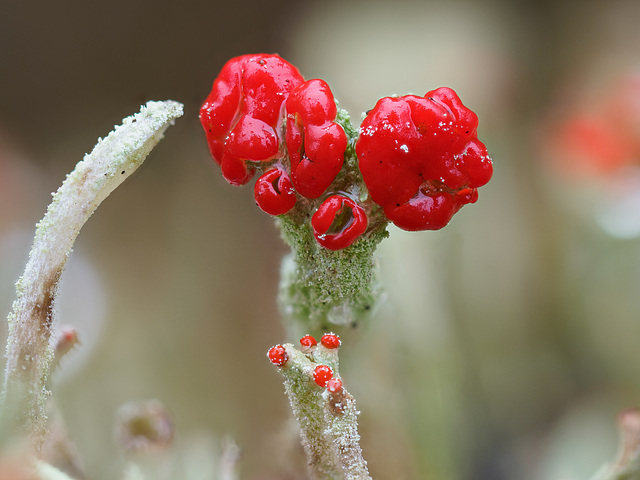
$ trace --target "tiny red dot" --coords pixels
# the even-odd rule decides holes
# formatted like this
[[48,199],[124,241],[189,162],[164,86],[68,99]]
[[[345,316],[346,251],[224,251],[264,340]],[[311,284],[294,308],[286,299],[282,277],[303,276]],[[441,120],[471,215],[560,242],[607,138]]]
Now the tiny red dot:
[[316,340],[313,336],[309,335],[304,335],[300,340],[300,344],[304,347],[312,347],[318,344]]
[[278,366],[282,366],[286,363],[288,359],[288,355],[285,348],[281,345],[276,345],[271,348],[268,352],[268,357],[271,362],[272,363]]
[[333,371],[329,366],[325,365],[319,365],[314,369],[313,376],[314,380],[318,385],[322,387],[326,387],[328,382],[333,376]]
[[66,341],[70,341],[75,340],[76,334],[76,332],[71,330],[72,331],[65,331],[63,334],[64,338]]
[[331,393],[333,394],[338,393],[342,390],[342,381],[338,378],[331,378],[327,383],[327,390]]
[[331,333],[327,333],[322,336],[321,341],[322,345],[329,349],[333,349],[338,348],[341,344],[341,342],[337,334]]

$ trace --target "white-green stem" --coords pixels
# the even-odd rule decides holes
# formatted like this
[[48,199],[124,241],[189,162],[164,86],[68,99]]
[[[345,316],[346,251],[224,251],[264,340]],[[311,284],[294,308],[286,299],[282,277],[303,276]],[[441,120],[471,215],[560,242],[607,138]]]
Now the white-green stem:
[[313,370],[320,364],[331,366],[335,377],[339,377],[337,351],[318,345],[306,355],[290,344],[285,344],[288,360],[279,370],[285,378],[284,384],[286,392],[290,400],[293,413],[299,425],[302,444],[306,454],[310,479],[315,480],[371,480],[359,443],[360,438],[357,429],[357,411],[354,398],[343,388],[337,395],[330,394],[327,390],[320,387],[313,381]]
[[8,319],[9,331],[6,354],[7,359],[5,375],[4,400],[12,408],[18,409],[21,422],[37,448],[46,430],[45,404],[49,394],[46,385],[53,358],[51,343],[54,320],[54,301],[61,275],[80,229],[104,199],[141,165],[147,155],[163,136],[167,127],[184,112],[182,104],[172,101],[160,102],[149,102],[136,114],[127,118],[105,138],[98,141],[92,152],[85,157],[68,176],[53,198],[43,219],[38,223],[34,241],[24,273],[17,283],[17,296]]
[[293,251],[283,260],[278,300],[289,332],[295,337],[307,334],[319,335],[328,331],[338,331],[344,335],[369,319],[382,297],[382,289],[377,277],[377,262],[374,254],[379,243],[388,236],[386,229],[388,221],[370,197],[359,170],[355,147],[358,131],[352,126],[348,113],[339,107],[336,120],[342,127],[349,139],[344,158],[344,164],[329,190],[336,192],[346,192],[359,201],[367,213],[368,219],[367,231],[352,245],[342,250],[334,251],[323,248],[316,240],[309,219],[325,198],[311,199],[299,198],[294,209],[276,220],[284,240]]

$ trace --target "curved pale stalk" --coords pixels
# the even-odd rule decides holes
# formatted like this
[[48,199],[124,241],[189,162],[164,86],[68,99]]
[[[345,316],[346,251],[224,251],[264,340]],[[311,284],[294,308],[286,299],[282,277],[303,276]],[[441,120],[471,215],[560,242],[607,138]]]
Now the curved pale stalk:
[[615,460],[603,466],[594,476],[591,480],[640,480],[640,409],[634,408],[621,412],[618,416],[617,421],[620,437],[619,451]]
[[6,355],[7,359],[5,375],[4,398],[6,406],[16,410],[21,423],[38,448],[46,430],[46,401],[50,394],[46,385],[53,359],[51,342],[54,320],[54,301],[61,275],[80,229],[104,199],[141,165],[147,155],[163,136],[167,127],[184,112],[182,104],[172,101],[149,102],[136,114],[127,118],[105,138],[98,141],[92,152],[85,157],[67,177],[53,198],[43,219],[38,223],[34,241],[24,273],[16,285],[17,295],[12,311],[8,318],[9,330]]

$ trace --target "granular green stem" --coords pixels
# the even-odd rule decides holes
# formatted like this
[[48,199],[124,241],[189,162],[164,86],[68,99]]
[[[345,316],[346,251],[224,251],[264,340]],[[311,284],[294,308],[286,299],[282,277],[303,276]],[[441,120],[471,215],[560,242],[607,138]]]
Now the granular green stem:
[[386,229],[387,222],[379,208],[369,197],[360,173],[354,147],[358,132],[352,125],[347,111],[338,108],[337,122],[343,127],[348,138],[348,145],[345,154],[344,166],[332,185],[331,190],[337,192],[341,191],[358,200],[367,212],[368,224],[366,232],[352,245],[344,249],[335,251],[324,248],[315,240],[309,218],[323,199],[300,199],[293,211],[279,217],[277,222],[284,240],[292,249],[292,253],[283,260],[280,285],[279,300],[281,310],[296,336],[307,333],[318,335],[331,330],[343,330],[355,327],[372,312],[383,293],[377,278],[377,268],[374,253],[380,241],[388,236]]
[[285,379],[284,383],[286,392],[290,400],[293,413],[300,427],[301,440],[306,454],[310,479],[315,480],[370,480],[366,462],[363,457],[357,429],[357,411],[354,399],[344,388],[337,397],[333,397],[324,389],[315,384],[312,378],[313,369],[327,357],[335,357],[334,362],[330,362],[335,376],[339,376],[337,358],[337,352],[329,353],[319,344],[310,358],[298,350],[291,344],[284,344],[289,359],[284,366],[279,369]]
[[388,235],[384,228],[379,229],[346,249],[335,251],[325,249],[316,242],[308,224],[296,224],[284,216],[278,221],[284,239],[292,248],[292,253],[283,260],[279,297],[280,306],[284,316],[294,327],[294,333],[319,335],[340,327],[356,327],[360,321],[371,313],[381,296],[381,288],[377,278],[377,268],[374,254],[378,243]]

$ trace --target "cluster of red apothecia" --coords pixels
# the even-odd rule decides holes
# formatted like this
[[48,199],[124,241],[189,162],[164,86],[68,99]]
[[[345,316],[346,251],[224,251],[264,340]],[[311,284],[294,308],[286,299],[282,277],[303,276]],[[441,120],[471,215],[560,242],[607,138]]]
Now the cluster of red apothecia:
[[[272,215],[284,215],[291,211],[302,198],[317,202],[304,202],[313,207],[311,223],[316,241],[325,248],[336,250],[348,247],[366,232],[368,224],[367,208],[362,203],[362,196],[349,195],[348,189],[331,187],[345,165],[345,155],[350,139],[336,119],[338,112],[333,94],[325,81],[316,79],[306,81],[295,67],[276,55],[257,54],[237,57],[227,62],[215,80],[210,94],[200,109],[200,117],[212,156],[220,166],[225,180],[234,185],[246,185],[257,172],[261,173],[254,186],[255,201],[263,211]],[[477,201],[477,188],[490,181],[494,169],[486,148],[477,138],[478,117],[463,105],[455,92],[448,88],[438,88],[421,97],[412,95],[382,98],[368,113],[359,130],[355,145],[360,173],[372,201],[379,206],[388,220],[404,230],[435,230],[444,227],[462,206]]]
[[[339,394],[342,390],[342,382],[339,378],[335,377],[332,369],[327,365],[316,365],[312,374],[314,380],[317,385],[326,389],[331,394]],[[269,350],[267,355],[270,361],[275,365],[281,367],[285,366],[289,359],[284,345],[275,345]],[[331,333],[326,333],[321,338],[321,345],[326,348],[331,350],[339,348],[341,342],[337,334]],[[310,353],[317,345],[316,339],[310,335],[306,335],[300,339],[301,348],[304,353]]]

